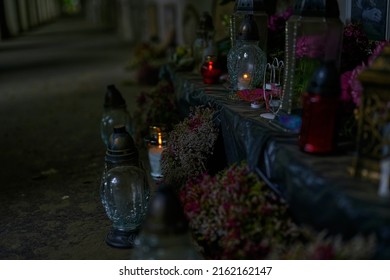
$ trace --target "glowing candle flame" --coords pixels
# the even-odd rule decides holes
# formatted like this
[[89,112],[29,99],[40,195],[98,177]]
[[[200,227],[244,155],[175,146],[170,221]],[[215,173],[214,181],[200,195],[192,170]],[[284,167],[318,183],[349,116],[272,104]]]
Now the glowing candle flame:
[[158,144],[160,148],[162,145],[162,133],[160,132],[158,132]]
[[213,68],[213,63],[211,60],[209,63],[208,69],[210,72]]

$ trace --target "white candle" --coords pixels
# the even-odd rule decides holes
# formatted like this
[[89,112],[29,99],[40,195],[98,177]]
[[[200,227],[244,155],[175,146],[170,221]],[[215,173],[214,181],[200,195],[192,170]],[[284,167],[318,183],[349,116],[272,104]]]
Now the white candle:
[[249,89],[251,84],[251,77],[249,73],[245,73],[238,77],[238,83],[237,87],[239,91],[240,90]]
[[158,134],[158,146],[151,146],[149,149],[149,158],[151,169],[151,175],[154,177],[162,177],[161,170],[161,158],[163,150],[164,149],[162,145],[163,141],[162,140],[162,134],[160,131]]
[[151,170],[151,175],[154,177],[162,177],[161,170],[161,166],[160,161],[161,163],[161,158],[162,152],[164,148],[161,146],[150,146],[148,154],[149,154],[149,158]]

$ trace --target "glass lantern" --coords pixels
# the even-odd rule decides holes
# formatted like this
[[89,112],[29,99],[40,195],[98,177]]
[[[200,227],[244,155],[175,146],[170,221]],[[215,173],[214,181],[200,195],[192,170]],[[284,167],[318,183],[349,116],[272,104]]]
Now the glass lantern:
[[113,85],[108,85],[107,90],[105,96],[104,109],[102,117],[100,126],[101,130],[101,137],[103,141],[106,146],[108,145],[110,135],[112,134],[113,128],[117,125],[121,124],[125,124],[126,129],[130,135],[133,135],[133,126],[132,119],[126,107],[126,103],[124,99],[118,89]]
[[236,0],[235,3],[234,12],[231,18],[230,29],[230,33],[232,46],[234,46],[236,42],[236,35],[246,15],[251,14],[258,28],[259,36],[258,45],[262,50],[266,51],[267,42],[268,26],[268,16],[265,10],[265,5],[264,0]]
[[203,82],[206,84],[213,84],[218,83],[219,79],[221,75],[222,71],[218,65],[217,56],[209,55],[205,57],[205,61],[202,66],[201,69],[201,73],[203,78]]
[[211,16],[208,12],[204,12],[201,17],[198,29],[196,33],[196,38],[193,44],[192,48],[194,60],[195,67],[194,69],[195,73],[199,74],[201,70],[201,67],[204,62],[205,57],[208,55],[216,55],[216,50],[214,42],[214,37],[215,31],[213,23],[213,20]]
[[379,183],[379,188],[378,193],[382,196],[389,196],[390,162],[390,96],[389,91],[390,81],[389,77],[390,73],[390,46],[386,46],[378,57],[372,62],[371,66],[362,72],[359,76],[363,89],[359,111],[359,119],[357,141],[357,153],[353,163],[353,172],[356,177],[366,178]]
[[227,58],[227,63],[231,86],[232,91],[235,92],[239,90],[252,89],[258,87],[263,80],[266,62],[266,54],[262,51],[258,45],[259,35],[256,22],[253,19],[253,15],[246,15],[240,27],[235,46],[230,49]]
[[135,248],[133,252],[132,258],[144,260],[188,260],[201,259],[201,257],[195,249],[188,227],[188,223],[185,216],[180,202],[174,189],[170,186],[162,184],[156,191],[153,197],[146,219],[138,236],[135,241]]
[[300,114],[302,107],[302,95],[305,91],[308,85],[309,81],[315,70],[324,61],[335,61],[338,70],[340,65],[343,30],[343,25],[339,17],[338,0],[298,0],[295,2],[294,13],[286,22],[285,68],[282,109],[286,114]]
[[124,126],[116,126],[112,134],[107,149],[105,160],[105,166],[102,177],[100,193],[103,206],[108,217],[112,222],[112,227],[106,238],[106,243],[111,246],[121,248],[131,248],[135,238],[148,209],[149,191],[146,174],[139,164],[138,152],[131,137],[127,132]]
[[333,61],[329,61],[323,63],[320,67],[316,69],[306,91],[303,95],[303,102],[302,123],[299,136],[299,145],[302,150],[308,153],[323,154],[334,152],[336,145],[337,119],[339,111],[341,89],[340,82],[340,76]]

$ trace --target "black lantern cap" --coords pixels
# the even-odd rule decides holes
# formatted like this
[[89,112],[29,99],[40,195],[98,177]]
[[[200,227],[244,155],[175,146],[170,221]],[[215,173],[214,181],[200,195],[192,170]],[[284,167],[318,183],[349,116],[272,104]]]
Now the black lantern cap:
[[241,24],[238,32],[237,37],[238,40],[253,41],[258,41],[259,39],[259,33],[257,25],[254,19],[253,20],[253,15],[247,14],[246,14]]
[[114,108],[125,107],[126,105],[126,103],[124,99],[119,91],[115,86],[116,85],[108,85],[107,88],[106,95],[105,93],[105,98],[104,107],[107,108]]
[[294,8],[294,14],[304,16],[315,17],[319,17],[338,18],[340,14],[339,10],[339,6],[337,0],[296,0]]
[[115,164],[128,162],[130,165],[139,166],[139,161],[138,150],[135,145],[134,141],[130,134],[126,130],[125,125],[114,126],[113,132],[110,137],[106,152],[105,161]]
[[307,92],[323,96],[340,96],[341,92],[341,87],[339,74],[336,65],[334,61],[326,61],[321,64],[315,71],[311,79],[307,89]]

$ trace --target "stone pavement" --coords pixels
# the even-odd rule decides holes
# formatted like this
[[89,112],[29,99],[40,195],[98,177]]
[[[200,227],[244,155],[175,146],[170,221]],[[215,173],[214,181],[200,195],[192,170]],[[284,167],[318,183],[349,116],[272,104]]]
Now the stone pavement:
[[129,73],[125,71],[125,67],[131,57],[130,45],[123,43],[114,31],[100,29],[89,24],[78,18],[63,18],[12,40],[0,41],[0,165],[0,259],[130,259],[131,250],[114,249],[106,245],[104,239],[111,225],[100,202],[99,188],[105,150],[100,138],[99,128],[105,90],[108,84],[115,84],[122,93],[127,102],[130,112],[135,108],[134,99],[140,90],[140,86],[131,86],[125,83],[129,78]]

